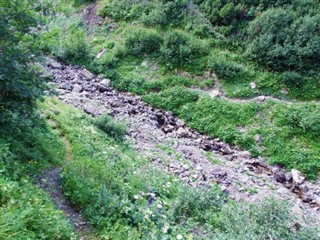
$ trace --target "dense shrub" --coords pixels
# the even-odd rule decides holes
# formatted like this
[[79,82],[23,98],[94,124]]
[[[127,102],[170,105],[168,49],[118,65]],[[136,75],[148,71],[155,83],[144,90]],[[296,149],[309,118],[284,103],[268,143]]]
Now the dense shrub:
[[248,31],[250,36],[250,40],[247,51],[247,55],[252,59],[256,60],[260,63],[275,70],[281,71],[289,69],[313,69],[319,67],[320,57],[320,47],[318,43],[320,40],[320,15],[310,16],[311,15],[304,16],[297,13],[295,10],[279,8],[268,10],[250,24]]
[[160,50],[160,46],[162,42],[163,41],[161,36],[154,30],[147,29],[143,28],[139,28],[128,31],[125,36],[126,37],[125,44],[129,54],[137,55],[141,55],[149,53],[155,53],[159,51]]
[[123,19],[127,21],[136,19],[140,18],[144,11],[149,11],[148,5],[151,4],[143,0],[135,0],[134,3],[130,0],[113,0],[109,1],[106,1],[104,5],[100,11],[100,14],[104,16],[109,16],[117,20],[119,20]]
[[169,87],[178,86],[180,86],[191,87],[192,83],[190,80],[185,78],[186,77],[178,76],[169,76],[167,77],[166,77],[162,80],[165,85]]
[[304,85],[307,79],[306,77],[296,72],[290,71],[292,72],[283,72],[281,75],[282,78],[285,84],[289,86],[298,87]]
[[24,177],[26,174],[31,175],[36,174],[45,168],[62,162],[64,158],[64,148],[58,136],[37,113],[32,113],[32,117],[25,114],[11,114],[2,114],[2,122],[0,122],[0,174],[1,172],[1,165],[5,170],[2,174],[14,180]]
[[42,96],[45,90],[47,90],[46,79],[42,77],[40,71],[36,66],[40,61],[39,57],[40,53],[38,44],[35,42],[40,35],[36,30],[44,21],[42,10],[45,4],[34,0],[22,0],[20,1],[0,1],[0,33],[1,37],[0,42],[0,93],[0,125],[2,120],[2,117],[6,115],[3,111],[10,111],[11,113],[24,112],[26,115],[34,109],[36,100]]
[[126,132],[126,128],[123,124],[119,124],[115,123],[112,117],[108,115],[102,115],[93,119],[93,124],[99,128],[101,130],[116,140],[120,140],[119,141],[124,139]]
[[95,1],[96,0],[73,0],[75,6],[77,6],[87,3],[91,3]]
[[169,67],[176,67],[189,65],[195,60],[208,54],[209,48],[208,50],[208,45],[204,42],[193,36],[180,31],[175,30],[168,32],[164,38],[164,42],[161,48],[162,60]]
[[243,66],[233,61],[226,59],[213,56],[211,56],[208,61],[207,66],[208,68],[216,73],[219,78],[222,78],[226,80],[236,80],[234,81],[240,80],[242,80],[238,78],[243,78],[248,77],[248,74]]
[[147,25],[150,26],[158,26],[162,28],[166,28],[181,25],[187,14],[189,10],[188,8],[189,2],[188,0],[173,1],[161,0],[157,0],[150,10],[142,17],[142,22]]
[[87,52],[86,33],[82,30],[77,27],[79,26],[70,26],[66,31],[68,32],[62,32],[59,34],[67,34],[63,36],[65,37],[60,36],[59,47],[55,53],[54,53],[57,57],[66,61],[70,61],[77,62],[82,61],[86,56]]

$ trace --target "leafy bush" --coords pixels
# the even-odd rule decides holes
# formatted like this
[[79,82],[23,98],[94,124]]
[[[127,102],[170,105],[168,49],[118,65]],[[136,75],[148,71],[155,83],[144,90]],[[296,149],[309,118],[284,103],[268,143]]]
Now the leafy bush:
[[5,111],[11,111],[11,113],[26,113],[26,115],[34,110],[36,100],[40,98],[48,88],[45,78],[41,77],[41,73],[35,64],[40,62],[39,58],[40,54],[39,47],[36,41],[40,34],[34,30],[44,22],[43,10],[45,4],[35,0],[22,0],[20,1],[0,1],[0,13],[1,17],[0,22],[1,28],[0,33],[1,37],[0,42],[0,63],[1,67],[0,72],[0,124],[3,116],[6,116]]
[[177,113],[179,112],[181,107],[186,104],[189,103],[198,101],[199,95],[197,92],[190,90],[184,87],[177,86],[170,89],[167,89],[159,93],[155,93],[147,95],[143,97],[143,100],[155,107],[160,108],[162,108]]
[[296,130],[300,130],[305,133],[312,135],[317,136],[320,130],[320,109],[318,106],[306,105],[302,105],[304,106],[296,107],[291,107],[287,109],[287,111],[282,113],[284,117],[278,118],[280,119],[279,123],[283,125],[288,125],[292,128]]
[[64,37],[60,37],[59,48],[56,53],[54,53],[56,56],[66,61],[77,62],[82,61],[86,56],[87,52],[86,33],[82,30],[77,27],[77,26],[72,26],[67,29],[67,33],[63,31],[59,34],[65,34]]
[[181,25],[184,20],[186,17],[189,10],[188,7],[189,1],[187,0],[173,1],[160,0],[156,1],[153,7],[141,17],[142,22],[148,26],[158,26],[162,28],[165,28],[177,26]]
[[285,72],[281,74],[281,76],[284,82],[287,86],[299,87],[300,86],[305,85],[306,79],[306,77],[305,77],[300,74],[296,72]]
[[74,238],[76,236],[72,232],[72,227],[61,211],[55,209],[54,205],[50,202],[43,192],[26,181],[19,183],[13,182],[0,177],[0,239],[58,239],[65,240]]
[[79,6],[86,3],[91,3],[95,1],[96,0],[73,0],[75,6]]
[[146,93],[145,85],[147,80],[141,77],[131,76],[123,76],[125,77],[120,77],[120,78],[113,82],[113,86],[119,90],[122,91],[128,91],[132,92],[136,94],[142,95]]
[[129,54],[137,55],[141,55],[151,53],[156,53],[160,50],[160,46],[163,40],[162,39],[160,35],[154,30],[147,29],[143,28],[139,28],[137,29],[133,29],[127,32],[126,33],[125,38],[126,36],[125,45]]
[[169,67],[176,67],[189,65],[195,60],[208,54],[208,45],[204,42],[193,36],[180,31],[174,30],[176,31],[169,31],[164,38],[164,42],[161,48],[162,57],[162,61]]
[[98,127],[101,130],[113,138],[117,140],[123,140],[125,136],[126,132],[126,129],[124,125],[115,123],[111,116],[107,115],[102,115],[93,119],[93,121],[94,125]]
[[309,15],[299,15],[296,11],[289,9],[279,8],[277,9],[271,9],[267,11],[250,24],[248,31],[250,36],[250,40],[247,51],[247,55],[251,58],[258,61],[262,64],[275,70],[281,71],[289,69],[294,70],[294,69],[307,70],[319,67],[320,57],[320,48],[318,44],[320,37],[320,15],[311,16]]
[[18,179],[25,176],[26,174],[31,175],[36,174],[45,168],[62,162],[64,158],[64,148],[58,136],[38,114],[34,113],[30,117],[26,114],[11,114],[2,114],[3,120],[0,124],[0,167],[2,164],[5,168],[5,170],[2,174],[12,179]]
[[141,17],[141,16],[144,12],[149,10],[149,9],[148,5],[151,3],[147,3],[143,0],[136,0],[134,3],[130,0],[111,0],[105,2],[103,7],[100,11],[100,14],[104,16],[109,16],[117,20],[121,20],[123,19],[127,21],[137,19]]
[[170,87],[177,86],[181,86],[190,87],[192,84],[193,83],[189,80],[181,76],[168,76],[163,79],[163,83],[167,86]]
[[222,197],[219,189],[215,187],[209,188],[201,188],[192,190],[191,192],[189,188],[184,188],[179,191],[179,194],[173,204],[172,213],[172,217],[173,215],[175,221],[179,223],[183,222],[186,219],[192,219],[201,222],[205,222],[209,220],[212,216],[212,212],[218,212],[224,203],[225,199],[226,198]]
[[248,73],[246,71],[243,66],[233,61],[229,61],[226,59],[220,58],[220,59],[213,56],[214,57],[210,57],[207,64],[208,68],[216,73],[218,77],[223,78],[223,79],[232,81],[233,80],[241,80],[239,79],[244,78],[248,77]]

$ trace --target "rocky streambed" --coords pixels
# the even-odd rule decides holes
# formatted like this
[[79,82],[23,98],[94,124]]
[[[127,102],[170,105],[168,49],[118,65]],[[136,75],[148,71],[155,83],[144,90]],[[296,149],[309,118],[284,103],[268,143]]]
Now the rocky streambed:
[[97,76],[80,67],[65,65],[48,59],[47,66],[54,76],[53,82],[57,85],[60,100],[84,111],[93,116],[107,113],[115,117],[116,121],[124,122],[127,126],[127,138],[131,140],[138,151],[148,158],[158,168],[180,178],[190,185],[195,187],[217,183],[225,193],[229,194],[231,198],[252,202],[260,202],[263,198],[272,196],[292,203],[294,211],[299,215],[304,210],[320,220],[320,187],[305,180],[298,170],[293,170],[286,174],[281,168],[267,165],[263,158],[252,158],[249,152],[242,150],[223,142],[219,139],[215,139],[200,133],[186,126],[184,122],[169,112],[151,107],[144,103],[140,98],[129,93],[116,91],[110,84],[110,80]]

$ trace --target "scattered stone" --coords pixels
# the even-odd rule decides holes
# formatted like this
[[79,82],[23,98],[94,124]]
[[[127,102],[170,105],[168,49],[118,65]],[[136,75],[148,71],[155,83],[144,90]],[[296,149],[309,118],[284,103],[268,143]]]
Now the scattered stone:
[[105,54],[106,50],[107,49],[104,49],[100,50],[96,56],[97,59],[99,59]]
[[104,20],[101,16],[97,16],[96,19],[96,21],[95,21],[97,25],[101,26],[102,24],[103,26]]
[[74,84],[73,86],[73,90],[72,91],[76,93],[81,93],[83,89],[81,85],[78,84]]
[[83,69],[81,73],[81,74],[84,78],[88,80],[91,80],[96,76],[93,74],[89,71],[85,69]]
[[216,97],[220,97],[220,95],[221,95],[219,90],[211,90],[209,93],[211,97],[215,98]]
[[100,86],[101,85],[105,87],[110,87],[111,80],[109,79],[104,79],[100,82]]
[[62,70],[63,68],[62,64],[61,64],[58,62],[54,61],[50,61],[48,65],[49,67],[53,69],[57,69]]
[[100,115],[106,112],[108,112],[102,107],[98,107],[91,104],[85,104],[83,107],[83,109],[85,112],[94,116]]
[[145,60],[141,63],[141,66],[146,67],[148,67],[148,62],[149,61]]
[[254,137],[254,138],[256,142],[256,143],[261,144],[262,144],[263,140],[261,135],[260,134],[256,134]]
[[250,82],[250,88],[253,90],[257,88],[257,86],[255,82]]
[[275,172],[275,178],[277,182],[284,183],[286,180],[285,174],[281,172],[277,172],[276,174]]
[[72,88],[71,84],[67,83],[62,83],[60,86],[61,89],[67,90],[71,91],[72,89]]
[[110,31],[114,31],[117,27],[118,29],[118,23],[114,22],[112,22],[108,24],[108,28]]
[[235,152],[229,147],[231,146],[227,145],[225,147],[221,149],[221,152],[224,154],[231,154]]
[[290,172],[288,173],[286,173],[285,176],[287,182],[292,182],[292,173]]
[[301,172],[295,169],[293,169],[291,170],[293,182],[297,184],[301,184],[305,179],[306,178],[302,177]]
[[178,130],[176,132],[176,134],[180,137],[186,137],[188,134],[186,130],[183,128],[182,127],[178,128]]
[[267,99],[266,98],[265,96],[258,96],[257,99],[257,101],[262,102],[263,102]]
[[283,90],[282,88],[280,92],[282,93],[280,94],[287,95],[288,95],[289,92],[287,88],[283,88]]

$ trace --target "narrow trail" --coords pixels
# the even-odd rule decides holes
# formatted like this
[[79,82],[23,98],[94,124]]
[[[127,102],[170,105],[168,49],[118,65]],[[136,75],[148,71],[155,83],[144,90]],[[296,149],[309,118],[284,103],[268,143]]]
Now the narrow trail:
[[298,182],[295,177],[285,172],[279,167],[266,165],[264,158],[252,158],[249,152],[241,150],[218,139],[214,139],[187,127],[183,121],[169,112],[153,108],[144,103],[140,98],[129,93],[119,92],[112,88],[109,80],[102,79],[81,68],[64,65],[56,62],[47,63],[55,76],[54,83],[58,86],[59,99],[68,104],[83,110],[87,113],[94,116],[107,113],[115,117],[115,119],[126,123],[128,139],[133,142],[137,150],[151,161],[154,166],[181,179],[193,187],[209,185],[215,182],[232,198],[249,202],[259,202],[264,198],[272,196],[292,203],[294,212],[301,215],[304,210],[310,216],[314,217],[320,221],[320,186],[303,180]]
[[214,98],[218,98],[232,102],[236,103],[263,102],[270,100],[275,102],[284,103],[289,105],[296,104],[311,103],[320,104],[319,100],[306,101],[277,98],[272,96],[264,95],[255,96],[250,98],[234,98],[228,97],[224,91],[222,90],[221,85],[218,78],[215,77],[214,83],[215,81],[215,83],[214,87],[206,90],[198,89],[192,89],[204,95],[210,96],[210,97]]
[[[61,176],[60,178],[61,169],[60,167],[56,167],[50,169],[46,171],[39,177],[38,182],[39,186],[48,194],[51,200],[56,206],[59,210],[63,211],[66,216],[72,224],[74,229],[78,235],[80,240],[85,240],[94,239],[91,232],[88,224],[79,211],[73,207],[64,195],[61,185]],[[66,138],[62,138],[66,148],[66,161],[72,161],[72,154],[70,142]]]

